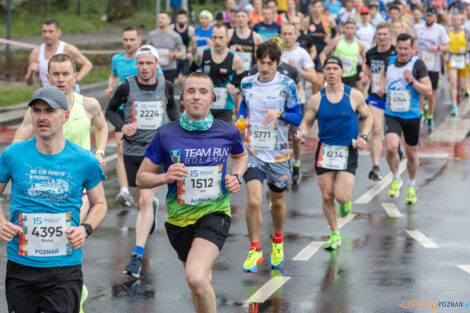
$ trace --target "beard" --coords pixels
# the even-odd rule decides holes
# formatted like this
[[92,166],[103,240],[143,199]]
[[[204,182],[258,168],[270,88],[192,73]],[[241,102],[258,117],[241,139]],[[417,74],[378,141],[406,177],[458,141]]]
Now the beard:
[[185,26],[185,23],[178,23],[179,27],[182,28]]

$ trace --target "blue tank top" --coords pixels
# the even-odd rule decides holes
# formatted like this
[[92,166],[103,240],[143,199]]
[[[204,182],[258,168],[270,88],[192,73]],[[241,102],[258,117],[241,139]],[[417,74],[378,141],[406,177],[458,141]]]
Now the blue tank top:
[[354,111],[351,106],[350,97],[351,87],[344,85],[344,93],[342,99],[337,103],[331,103],[327,98],[324,87],[321,91],[321,101],[317,112],[317,116],[319,129],[319,137],[321,142],[329,145],[348,146],[352,145],[352,139],[356,139],[358,135],[358,119],[357,112]]
[[196,47],[198,48],[203,47],[208,45],[207,40],[207,39],[211,39],[212,35],[213,26],[210,26],[210,28],[206,30],[203,30],[201,25],[200,27],[195,28],[195,33]]

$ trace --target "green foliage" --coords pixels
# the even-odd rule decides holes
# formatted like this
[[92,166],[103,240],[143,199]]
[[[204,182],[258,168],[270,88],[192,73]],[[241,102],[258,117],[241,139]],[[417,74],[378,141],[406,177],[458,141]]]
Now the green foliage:
[[28,101],[31,97],[33,93],[37,86],[26,86],[19,88],[6,88],[0,87],[0,106],[8,106]]

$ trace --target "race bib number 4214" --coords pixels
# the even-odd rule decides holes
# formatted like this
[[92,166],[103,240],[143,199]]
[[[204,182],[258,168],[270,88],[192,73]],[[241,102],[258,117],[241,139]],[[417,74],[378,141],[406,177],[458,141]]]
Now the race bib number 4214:
[[18,224],[23,230],[23,234],[19,233],[19,247],[18,254],[31,256],[42,257],[62,256],[72,254],[72,247],[67,238],[65,232],[71,225],[71,213],[46,214],[46,213],[41,214],[27,213],[19,212]]
[[188,175],[182,181],[178,181],[177,186],[177,201],[183,204],[196,205],[203,202],[215,200],[219,198],[221,194],[221,184],[223,164],[219,165],[213,166],[204,166],[186,167],[188,171]]

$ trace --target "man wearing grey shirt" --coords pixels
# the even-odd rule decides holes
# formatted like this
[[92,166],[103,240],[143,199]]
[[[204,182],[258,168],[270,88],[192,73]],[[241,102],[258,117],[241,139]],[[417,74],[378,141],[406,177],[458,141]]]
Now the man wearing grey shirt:
[[160,65],[164,73],[165,79],[173,83],[177,76],[177,60],[180,60],[184,58],[184,46],[180,35],[174,31],[170,29],[171,15],[167,12],[163,12],[158,15],[158,28],[150,32],[148,37],[147,44],[151,45],[157,49],[160,56]]

